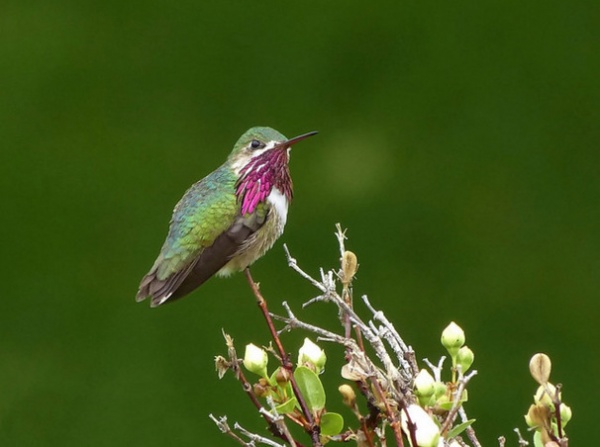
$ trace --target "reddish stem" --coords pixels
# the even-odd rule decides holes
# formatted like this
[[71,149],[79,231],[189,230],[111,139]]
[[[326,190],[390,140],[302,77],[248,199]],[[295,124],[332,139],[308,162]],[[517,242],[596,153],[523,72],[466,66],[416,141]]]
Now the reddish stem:
[[323,447],[320,438],[320,427],[315,424],[313,417],[299,388],[295,380],[293,373],[293,366],[283,346],[273,322],[265,300],[260,291],[257,283],[255,283],[248,267],[244,271],[249,284],[257,300],[257,303],[262,312],[274,342],[281,358],[282,367],[286,369],[289,373],[290,383],[293,391],[306,421],[307,430],[311,437],[312,441],[314,447]]

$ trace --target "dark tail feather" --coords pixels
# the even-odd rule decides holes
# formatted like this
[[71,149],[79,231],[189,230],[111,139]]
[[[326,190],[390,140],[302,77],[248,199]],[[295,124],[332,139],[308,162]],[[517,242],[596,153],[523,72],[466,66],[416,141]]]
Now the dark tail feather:
[[157,275],[158,266],[155,265],[149,273],[145,275],[140,284],[138,292],[136,296],[136,301],[140,302],[149,297],[151,298],[151,307],[155,307],[169,300],[189,274],[199,259],[197,258],[185,268],[180,271],[175,273],[163,280],[159,279]]

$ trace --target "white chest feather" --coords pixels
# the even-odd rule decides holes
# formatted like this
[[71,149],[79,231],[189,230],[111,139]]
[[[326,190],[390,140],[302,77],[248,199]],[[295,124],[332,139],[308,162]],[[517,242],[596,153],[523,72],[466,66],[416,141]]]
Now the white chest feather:
[[288,201],[284,194],[280,190],[275,187],[273,187],[268,197],[267,196],[267,200],[273,207],[275,212],[279,215],[281,227],[285,225],[287,219],[288,205]]
[[272,247],[274,242],[282,235],[287,218],[288,201],[284,194],[276,188],[273,188],[266,200],[271,207],[268,217],[264,225],[249,237],[242,245],[238,251],[231,259],[218,273],[220,276],[232,274],[232,272],[241,271],[258,259],[268,250]]

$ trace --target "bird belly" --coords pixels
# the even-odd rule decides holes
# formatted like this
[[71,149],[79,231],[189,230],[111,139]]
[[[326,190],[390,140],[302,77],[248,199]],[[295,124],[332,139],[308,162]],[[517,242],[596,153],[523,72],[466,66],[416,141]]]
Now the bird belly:
[[216,274],[223,277],[243,270],[265,254],[271,248],[278,238],[282,235],[287,218],[288,203],[287,198],[276,188],[274,188],[266,199],[270,206],[266,220],[263,226],[253,233],[226,265]]

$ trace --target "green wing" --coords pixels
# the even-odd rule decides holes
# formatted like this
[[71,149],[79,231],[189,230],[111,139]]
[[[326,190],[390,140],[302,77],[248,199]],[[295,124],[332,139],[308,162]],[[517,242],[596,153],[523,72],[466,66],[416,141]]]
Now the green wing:
[[[240,207],[235,195],[235,174],[228,168],[223,166],[189,188],[176,206],[170,223],[169,232],[158,257],[149,273],[142,279],[137,296],[138,302],[151,296],[153,305],[158,305],[170,298],[201,261],[204,266],[204,277],[194,288],[210,277],[224,265],[237,247],[229,246],[220,251],[214,249],[215,244],[226,234],[230,232],[240,213]],[[236,242],[241,244],[247,235],[237,234]],[[221,257],[214,256],[215,253],[223,253]],[[206,256],[212,252],[213,256]]]
[[220,173],[215,172],[192,186],[175,207],[167,238],[161,250],[161,262],[157,272],[157,277],[162,280],[183,269],[188,265],[207,247],[212,245],[218,237],[230,227],[235,218],[239,214],[240,208],[235,196],[235,178],[225,182],[211,178]]

